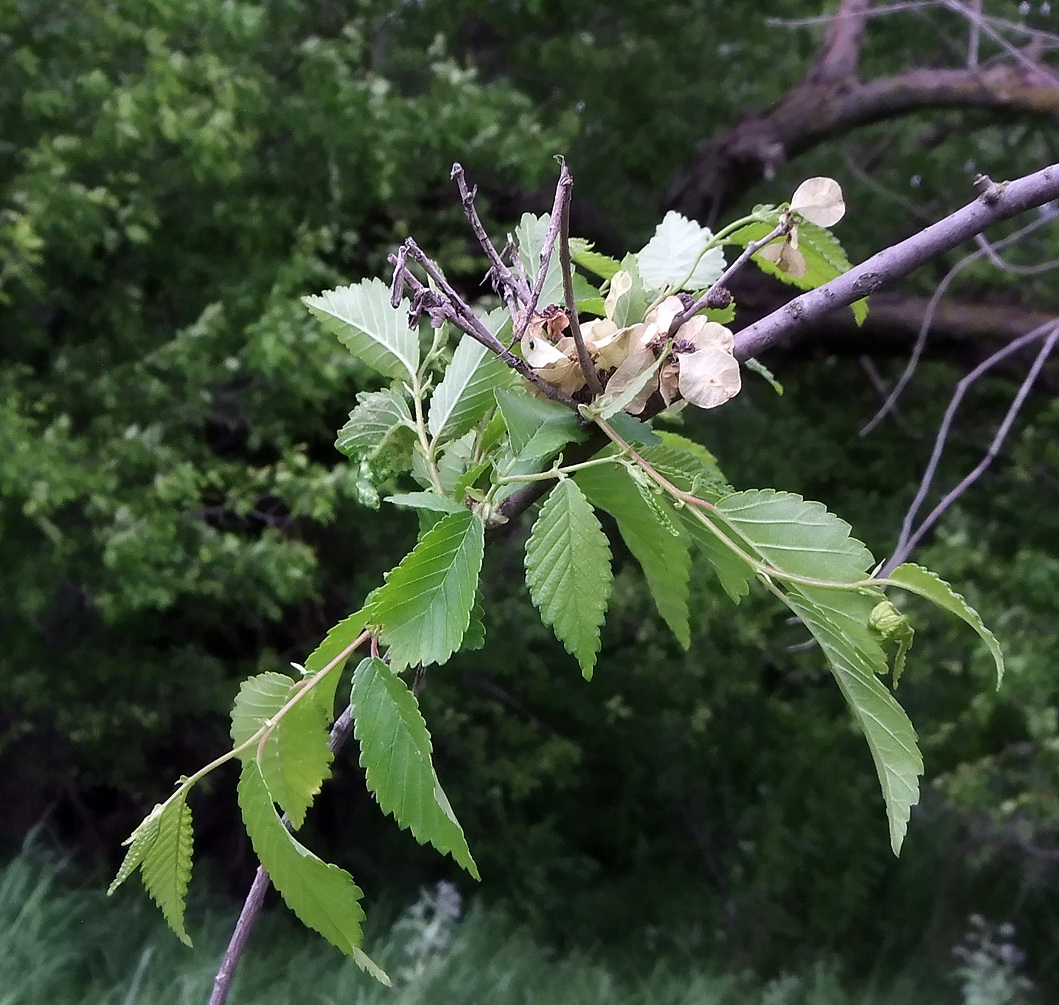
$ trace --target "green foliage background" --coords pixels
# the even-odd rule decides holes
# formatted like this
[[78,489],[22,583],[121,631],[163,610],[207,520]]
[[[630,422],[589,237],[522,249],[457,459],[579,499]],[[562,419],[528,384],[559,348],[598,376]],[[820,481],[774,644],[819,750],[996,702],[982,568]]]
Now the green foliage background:
[[[78,5],[17,1],[0,12],[0,301],[4,324],[0,395],[1,764],[5,838],[14,842],[44,814],[88,855],[107,854],[176,776],[214,755],[226,741],[226,714],[240,678],[302,658],[408,548],[416,531],[411,516],[372,510],[372,486],[333,447],[335,431],[371,380],[297,301],[301,295],[384,271],[386,253],[409,231],[471,289],[480,271],[447,175],[457,157],[483,189],[481,208],[503,226],[548,203],[555,151],[567,152],[584,202],[609,215],[597,238],[619,235],[635,248],[662,214],[666,186],[703,137],[773,100],[801,73],[819,38],[814,29],[767,28],[763,18],[806,15],[805,4],[521,3],[220,4],[188,0]],[[902,685],[933,778],[900,863],[888,859],[872,767],[815,652],[790,652],[803,636],[753,597],[733,612],[710,581],[694,584],[701,626],[687,655],[669,639],[618,540],[616,597],[591,686],[511,586],[525,542],[517,535],[487,553],[487,647],[430,676],[424,699],[440,776],[464,827],[487,890],[570,938],[624,937],[637,926],[682,918],[741,962],[783,962],[794,949],[840,950],[855,959],[948,937],[970,909],[1020,917],[1045,969],[1059,922],[1046,896],[1054,875],[1040,857],[1059,828],[1054,622],[1059,582],[1055,403],[1036,401],[992,476],[950,513],[922,557],[963,591],[1000,635],[1011,667],[1003,692],[993,694],[989,661],[963,629],[937,619],[917,635],[917,669]],[[823,501],[883,556],[922,468],[953,370],[932,365],[915,382],[899,423],[858,439],[876,394],[853,360],[819,358],[770,364],[787,388],[779,400],[764,383],[684,431],[708,443],[737,487],[772,485]],[[957,131],[951,115],[874,129],[813,152],[755,195],[774,202],[816,170],[839,177],[856,212],[842,237],[854,260],[964,200],[962,180],[982,166],[999,178],[1043,163],[1048,134],[1035,122]],[[445,870],[370,806],[360,781],[337,779],[309,824],[371,891]],[[215,788],[195,803],[206,846],[228,862],[242,859],[229,792]],[[885,19],[870,33],[866,73],[932,57],[930,45]],[[984,389],[944,474],[973,465],[1005,400],[1002,384]],[[881,168],[865,181],[846,161],[886,132],[891,142]],[[956,292],[989,293],[997,281],[976,268]],[[1039,260],[1059,254],[1047,228],[1023,254]],[[1042,279],[1021,289],[1027,303],[1048,294]],[[941,265],[919,278],[925,290],[943,274]],[[924,137],[944,134],[924,158]]]

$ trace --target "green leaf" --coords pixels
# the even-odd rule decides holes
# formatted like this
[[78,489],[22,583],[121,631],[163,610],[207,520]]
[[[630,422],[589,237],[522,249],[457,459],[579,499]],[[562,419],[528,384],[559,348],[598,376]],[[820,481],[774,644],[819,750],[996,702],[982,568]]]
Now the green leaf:
[[447,513],[459,513],[466,509],[449,496],[442,496],[435,492],[413,492],[388,496],[385,501],[393,505],[403,508],[424,509],[432,511]]
[[335,445],[339,451],[354,460],[363,460],[385,475],[408,471],[411,459],[411,451],[414,440],[414,422],[405,399],[396,389],[361,393],[357,395],[358,406],[349,414],[349,419],[339,432]]
[[557,402],[536,398],[521,390],[503,389],[495,391],[495,396],[508,430],[514,455],[517,460],[538,460],[550,456],[569,443],[582,441],[587,434],[578,421],[576,413]]
[[690,541],[672,506],[662,498],[649,502],[630,475],[625,465],[615,461],[615,465],[597,465],[578,472],[574,479],[592,505],[607,512],[615,519],[620,535],[641,567],[657,609],[684,649],[690,648],[689,608]]
[[779,570],[803,577],[832,582],[851,583],[865,580],[874,561],[871,554],[862,543],[850,537],[850,525],[827,510],[821,503],[807,501],[795,494],[767,489],[734,493],[720,500],[716,505],[726,519],[754,549],[758,556]]
[[[663,433],[661,446],[648,446],[640,451],[641,456],[660,474],[682,491],[689,492],[708,502],[713,502],[730,493],[731,489],[709,452],[690,441],[679,437],[673,438],[673,434]],[[698,449],[692,450],[681,444],[680,440]]]
[[[321,642],[305,661],[304,666],[309,673],[316,673],[334,660],[354,642],[363,631],[367,622],[366,611],[362,609],[350,615],[331,628]],[[329,675],[329,679],[333,678],[336,688],[338,675],[341,668],[341,663]]]
[[361,748],[360,764],[365,770],[367,783],[382,810],[393,817],[401,827],[409,829],[419,843],[433,845],[440,853],[449,855],[476,879],[480,879],[479,872],[467,845],[463,831],[439,782],[432,763],[430,736],[415,697],[400,678],[379,658],[367,658],[360,663],[353,675],[351,698],[355,722],[355,733]]
[[574,250],[572,241],[571,261],[605,280],[610,280],[621,268],[620,263],[615,259],[589,249],[581,250]]
[[879,678],[887,669],[885,654],[867,626],[871,611],[881,595],[878,590],[867,593],[839,589],[807,588],[805,597],[789,593],[785,600],[819,642],[845,699],[865,735],[879,778],[887,811],[892,849],[898,855],[906,832],[911,809],[919,800],[919,779],[924,769],[914,729],[907,716]]
[[352,353],[384,376],[394,378],[414,376],[419,367],[419,340],[417,332],[409,328],[407,319],[409,304],[403,301],[397,308],[391,307],[389,287],[378,278],[303,298],[303,302]]
[[[515,373],[486,347],[466,334],[460,341],[442,380],[431,397],[428,424],[429,432],[440,442],[464,435],[495,404],[493,389],[511,385]],[[500,309],[484,320],[491,330],[508,318],[506,311]]]
[[629,443],[640,446],[657,446],[663,443],[662,436],[646,422],[624,412],[620,412],[610,417],[609,424],[621,437]]
[[467,511],[446,516],[427,532],[399,565],[387,575],[385,583],[374,595],[370,612],[370,621],[381,626],[383,642],[389,646],[388,655],[395,669],[414,664],[444,663],[460,645],[470,620],[484,551],[484,528],[480,518]]
[[646,285],[653,289],[704,289],[709,287],[721,276],[725,265],[723,252],[719,246],[705,250],[713,236],[710,230],[674,211],[669,211],[648,243],[637,255],[641,275]]
[[238,799],[244,822],[255,853],[285,902],[301,921],[386,984],[390,981],[380,969],[365,964],[366,957],[358,951],[363,939],[362,925],[364,914],[359,902],[363,895],[348,873],[333,864],[325,863],[294,838],[282,823],[275,809],[273,798],[257,764],[252,760],[244,764],[238,788]]
[[193,849],[193,835],[191,811],[186,802],[186,791],[179,791],[163,804],[157,804],[125,843],[131,845],[117,875],[107,891],[110,896],[139,867],[143,886],[160,909],[166,922],[181,941],[191,947],[192,942],[184,926],[185,900],[191,873]]
[[[806,291],[816,289],[849,270],[850,264],[840,244],[829,231],[807,222],[797,224],[798,238],[798,248],[805,260],[807,268],[803,276],[795,277],[759,255],[753,257],[754,264],[764,272],[786,283]],[[731,242],[744,247],[767,236],[776,226],[771,222],[755,222],[734,232],[729,238]],[[867,299],[862,299],[851,305],[857,324],[862,324],[868,312]]]
[[782,396],[784,392],[783,386],[775,377],[772,372],[755,358],[748,358],[743,364],[746,369],[756,373],[768,382],[772,388],[778,395]]
[[605,616],[612,580],[609,546],[601,526],[584,494],[571,479],[563,479],[548,495],[537,518],[526,547],[525,561],[528,587],[533,601],[540,611],[544,623],[552,627],[557,637],[578,661],[585,679],[591,679],[600,642],[599,632]]
[[925,598],[948,611],[968,624],[984,641],[995,662],[998,689],[1001,685],[1004,672],[1004,658],[999,644],[995,636],[985,625],[977,611],[945,581],[929,570],[913,563],[905,563],[889,574],[888,579],[902,588]]
[[[545,240],[550,221],[550,213],[538,217],[526,212],[515,229],[515,239],[517,243],[519,258],[532,289],[535,284],[540,267]],[[544,283],[538,302],[538,309],[553,304],[562,304],[564,300],[561,270],[559,266],[558,240],[553,248]]]
[[472,611],[468,627],[462,642],[462,649],[468,651],[475,651],[484,647],[486,639],[486,632],[484,622],[484,600],[480,587],[476,592],[475,602]]
[[734,603],[738,604],[749,591],[749,585],[756,575],[755,569],[733,551],[706,526],[703,521],[721,530],[727,539],[742,546],[740,535],[715,512],[696,510],[697,516],[687,508],[682,513],[684,526],[690,537],[704,556],[725,592]]
[[[332,670],[317,686],[289,710],[267,736],[263,744],[255,744],[238,755],[243,762],[256,759],[274,799],[288,816],[293,829],[298,830],[304,822],[306,812],[329,774],[333,755],[329,745],[329,732],[334,710],[334,695],[339,674]],[[240,746],[268,723],[304,684],[279,673],[267,672],[243,681],[233,707],[231,731],[233,745]]]

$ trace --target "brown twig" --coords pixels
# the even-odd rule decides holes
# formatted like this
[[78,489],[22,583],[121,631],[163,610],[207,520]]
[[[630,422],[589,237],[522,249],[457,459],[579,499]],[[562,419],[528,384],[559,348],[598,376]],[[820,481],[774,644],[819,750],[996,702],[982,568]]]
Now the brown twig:
[[[253,927],[260,913],[270,882],[268,874],[263,867],[259,866],[237,921],[230,940],[215,978],[208,1005],[225,1005],[241,959]],[[347,741],[353,727],[352,708],[351,704],[343,711],[331,728],[328,745],[332,753],[337,753]],[[290,829],[289,821],[284,814],[283,825]]]
[[596,368],[589,354],[581,332],[572,281],[573,274],[569,243],[569,222],[572,178],[564,162],[562,171],[570,180],[564,187],[561,176],[558,195],[562,193],[560,213],[560,249],[559,260],[562,277],[566,310],[569,319],[571,336],[574,340],[580,365],[593,398],[603,393],[603,387]]
[[451,177],[456,180],[464,210],[465,215],[483,251],[491,264],[490,274],[493,278],[494,288],[507,302],[513,318],[517,315],[517,302],[529,303],[530,292],[527,284],[516,277],[505,264],[486,233],[474,204],[478,186],[469,189],[466,180],[464,170],[461,164],[457,162],[452,166]]

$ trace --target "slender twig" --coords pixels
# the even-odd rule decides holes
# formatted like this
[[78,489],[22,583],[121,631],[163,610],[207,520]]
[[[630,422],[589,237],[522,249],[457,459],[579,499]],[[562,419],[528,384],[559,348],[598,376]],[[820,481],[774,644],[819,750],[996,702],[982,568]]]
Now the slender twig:
[[[938,284],[924,313],[913,349],[903,371],[892,389],[876,413],[861,429],[859,435],[863,437],[870,433],[893,408],[917,369],[939,303],[956,277],[971,265],[994,252],[1015,243],[1045,224],[1052,222],[1050,217],[1042,216],[1004,238],[970,253],[954,265]],[[976,234],[976,239],[983,236]]]
[[704,308],[725,306],[720,300],[730,302],[730,295],[718,296],[726,289],[726,285],[737,272],[742,269],[755,253],[781,236],[787,235],[793,227],[793,218],[788,216],[764,237],[747,245],[743,251],[711,286],[707,291],[682,312],[674,318],[667,333],[670,337],[693,316]]
[[[950,401],[938,430],[931,456],[913,501],[906,514],[894,553],[879,574],[885,576],[904,561],[925,534],[963,491],[981,475],[998,453],[1025,399],[1059,337],[1059,320],[1041,326],[1013,341],[984,360],[960,381]],[[917,515],[931,487],[957,411],[968,389],[985,373],[999,362],[1045,336],[1047,332],[1047,338],[1009,408],[982,461],[946,495],[914,531],[913,527]]]
[[1059,163],[1008,183],[990,202],[981,196],[949,216],[907,239],[880,252],[836,279],[813,291],[802,295],[738,333],[734,353],[740,361],[755,356],[795,331],[876,291],[883,286],[907,275],[931,259],[952,249],[992,225],[1059,198]]
[[[513,317],[516,313],[518,299],[527,304],[531,295],[527,284],[513,275],[502,259],[486,232],[474,205],[477,189],[468,187],[462,165],[457,162],[452,166],[451,177],[456,180],[466,217],[483,251],[491,263],[491,272],[497,292],[507,301]],[[504,290],[509,294],[504,297]]]
[[603,393],[603,387],[596,368],[588,352],[580,327],[573,287],[573,277],[569,241],[569,221],[572,184],[572,178],[564,162],[562,171],[569,179],[569,184],[563,185],[561,179],[556,201],[561,201],[560,214],[560,240],[559,261],[563,284],[565,304],[570,326],[570,331],[577,350],[579,362],[592,396],[595,397]]
[[[216,976],[208,1005],[225,1005],[239,964],[253,927],[260,913],[266,893],[270,884],[270,879],[263,867],[259,865]],[[337,753],[347,741],[353,727],[352,708],[351,704],[343,711],[331,728],[328,746],[333,753]],[[290,829],[289,819],[284,814],[283,825]]]
[[[493,335],[413,240],[409,237],[402,246],[405,255],[421,266],[438,288],[444,299],[429,309],[432,315],[439,314],[474,339],[495,353],[502,361],[536,386],[548,397],[573,409],[577,409],[577,403],[566,394],[543,379],[522,359],[516,355]],[[405,268],[402,278],[418,296],[432,292]],[[387,260],[397,268],[402,263],[400,250],[396,255],[390,254]]]
[[572,185],[572,177],[564,161],[561,165],[560,175],[557,185],[541,255],[538,271],[524,316],[516,334],[516,340],[521,338],[537,310],[539,299],[545,283],[555,242],[558,236],[561,224],[562,208],[569,195],[569,190]]

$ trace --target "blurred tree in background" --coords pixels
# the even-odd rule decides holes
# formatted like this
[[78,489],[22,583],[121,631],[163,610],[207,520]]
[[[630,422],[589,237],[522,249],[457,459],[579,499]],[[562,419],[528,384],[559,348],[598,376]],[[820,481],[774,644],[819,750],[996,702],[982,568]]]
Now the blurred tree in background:
[[[376,509],[371,485],[333,449],[334,432],[370,378],[299,305],[300,295],[384,271],[385,256],[409,230],[471,291],[482,271],[447,176],[458,157],[483,189],[479,205],[496,229],[549,203],[555,152],[565,152],[577,178],[574,228],[606,250],[638,244],[671,204],[702,219],[786,197],[798,179],[820,172],[840,179],[853,212],[841,233],[854,261],[968,201],[975,172],[1012,177],[1059,159],[1059,71],[1049,70],[1046,5],[987,2],[987,14],[1023,26],[1013,37],[1041,80],[950,2],[871,19],[858,66],[862,80],[958,69],[978,81],[969,98],[897,107],[828,130],[804,119],[805,143],[778,150],[768,126],[798,111],[781,99],[807,80],[829,24],[807,3],[343,2],[162,0],[79,4],[15,0],[0,11],[0,510],[2,830],[12,845],[43,817],[87,857],[107,856],[172,777],[220,749],[237,680],[303,658],[330,624],[353,608],[415,533],[409,517]],[[1012,667],[1002,693],[992,693],[987,659],[961,631],[939,622],[918,637],[920,674],[902,687],[934,774],[901,862],[888,862],[870,764],[814,651],[799,651],[800,630],[748,602],[736,620],[708,581],[696,586],[706,626],[685,655],[663,633],[631,566],[620,576],[600,674],[590,688],[566,667],[506,575],[521,540],[495,548],[488,573],[496,615],[486,649],[432,676],[426,694],[441,771],[492,894],[508,896],[570,938],[683,919],[742,963],[780,962],[796,949],[841,951],[862,960],[933,937],[943,945],[971,909],[1020,920],[1040,971],[1054,963],[1058,744],[1055,619],[1059,594],[1059,375],[1044,373],[1000,459],[924,544],[924,559],[963,589],[1000,636]],[[877,555],[891,549],[954,382],[972,365],[1056,308],[1054,272],[1011,275],[983,254],[960,272],[931,316],[925,301],[963,255],[953,254],[877,300],[862,332],[841,318],[768,359],[787,389],[781,402],[764,383],[686,430],[710,445],[737,486],[775,484],[820,500],[851,521]],[[312,822],[369,885],[415,884],[442,865],[387,832],[368,800],[338,773]],[[949,485],[979,460],[1024,368],[1016,365],[977,389],[941,469]],[[857,436],[898,374],[927,315],[926,358],[894,412],[866,438]],[[202,804],[196,809],[218,857],[248,863],[235,820]],[[1047,221],[1003,254],[1018,267],[1059,258],[1059,228]],[[735,292],[751,319],[783,301],[784,289],[760,276]],[[819,766],[848,749],[851,769],[826,777]],[[850,90],[837,86],[816,95],[821,113]],[[981,75],[1014,67],[1002,93]]]

